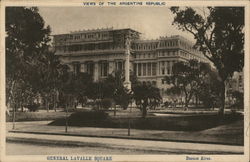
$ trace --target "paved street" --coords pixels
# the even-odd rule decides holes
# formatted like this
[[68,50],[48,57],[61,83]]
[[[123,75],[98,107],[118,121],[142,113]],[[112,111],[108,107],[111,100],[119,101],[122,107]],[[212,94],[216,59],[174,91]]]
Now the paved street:
[[46,145],[36,144],[20,143],[16,143],[8,142],[6,145],[6,154],[9,155],[53,155],[62,154],[66,155],[85,154],[102,154],[109,155],[107,154],[118,155],[127,154],[131,155],[136,154],[157,154],[162,152],[156,151],[145,151],[122,149],[114,149],[95,147],[73,146],[64,146]]
[[[147,140],[116,139],[112,138],[83,137],[72,136],[54,135],[31,134],[18,133],[7,133],[7,154],[45,154],[49,153],[44,148],[52,148],[51,154],[90,153],[99,153],[120,154],[138,154],[142,153],[175,154],[243,154],[243,146],[235,146],[212,144],[205,144],[178,142],[153,141]],[[28,144],[33,144],[30,148]],[[21,141],[24,145],[20,144]]]

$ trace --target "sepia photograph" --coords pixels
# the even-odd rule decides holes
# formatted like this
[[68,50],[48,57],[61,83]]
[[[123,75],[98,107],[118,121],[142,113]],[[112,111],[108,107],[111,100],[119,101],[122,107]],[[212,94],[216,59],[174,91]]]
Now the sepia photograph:
[[[4,141],[1,145],[5,159],[25,156],[30,160],[37,155],[43,156],[38,160],[49,161],[67,160],[80,161],[166,161],[168,156],[175,155],[181,156],[180,161],[219,161],[220,157],[235,156],[240,161],[248,161],[249,103],[249,68],[249,22],[246,22],[246,13],[249,13],[249,2],[234,6],[230,5],[220,6],[203,4],[199,6],[190,4],[186,5],[168,5],[162,2],[141,3],[129,2],[109,2],[104,6],[100,6],[99,1],[83,2],[78,6],[22,5],[7,5],[1,8],[5,20],[0,23],[4,25],[1,31],[1,40],[4,56],[0,59],[4,71],[1,77],[3,94],[1,94],[1,121],[4,126],[1,135]],[[139,159],[146,154],[149,159]]]

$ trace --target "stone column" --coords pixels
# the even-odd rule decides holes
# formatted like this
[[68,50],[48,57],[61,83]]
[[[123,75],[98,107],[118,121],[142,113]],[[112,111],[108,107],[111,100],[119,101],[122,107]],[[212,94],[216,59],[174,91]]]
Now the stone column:
[[150,64],[150,76],[152,76],[152,61]]
[[69,71],[74,72],[74,69],[73,64],[67,64],[69,68]]
[[99,66],[98,62],[94,62],[94,82],[98,81],[98,77],[99,79],[98,75],[99,77],[99,68],[98,64]]
[[86,71],[86,64],[85,63],[81,63],[80,70],[81,72],[85,73]]
[[172,75],[172,71],[173,61],[171,61],[169,62],[170,66],[169,65],[170,68],[170,75]]
[[110,74],[114,72],[115,70],[115,62],[113,61],[109,61],[108,64],[108,73]]

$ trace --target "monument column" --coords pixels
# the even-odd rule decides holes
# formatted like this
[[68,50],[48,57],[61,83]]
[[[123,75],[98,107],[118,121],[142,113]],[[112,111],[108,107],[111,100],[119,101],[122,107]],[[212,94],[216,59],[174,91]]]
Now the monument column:
[[94,82],[98,81],[99,69],[98,62],[94,62]]
[[130,41],[129,37],[126,38],[125,51],[125,79],[124,86],[129,90],[131,90],[130,73]]

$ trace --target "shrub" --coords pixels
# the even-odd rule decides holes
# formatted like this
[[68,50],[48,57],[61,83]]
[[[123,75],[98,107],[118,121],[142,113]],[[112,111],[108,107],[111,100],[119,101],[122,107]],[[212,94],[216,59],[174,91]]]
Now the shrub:
[[79,112],[72,113],[69,118],[74,119],[89,120],[87,121],[92,120],[101,120],[106,119],[108,118],[108,114],[106,112],[102,111],[77,111]]
[[55,109],[54,108],[54,104],[50,103],[49,106],[49,110]]
[[40,105],[40,104],[33,103],[33,104],[26,105],[26,107],[30,110],[28,111],[33,112],[37,111]]
[[[72,126],[82,126],[86,125],[91,126],[97,126],[95,125],[99,123],[99,124],[108,119],[108,114],[106,112],[102,111],[79,111],[72,113],[68,118],[68,124]],[[58,119],[50,123],[49,125],[65,125],[65,118],[60,118],[62,119]]]
[[104,100],[103,98],[100,102],[101,107],[105,109],[109,109],[112,105],[112,99],[106,98]]

